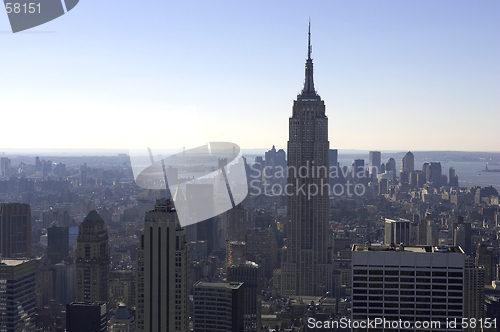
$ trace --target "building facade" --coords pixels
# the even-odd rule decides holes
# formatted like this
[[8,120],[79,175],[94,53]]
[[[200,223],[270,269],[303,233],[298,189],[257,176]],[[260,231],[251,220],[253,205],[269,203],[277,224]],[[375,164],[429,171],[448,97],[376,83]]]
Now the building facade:
[[[463,291],[464,289],[465,255],[459,247],[408,246],[374,245],[368,243],[364,245],[353,245],[352,257],[352,320],[383,319],[390,322],[403,321],[407,326],[395,325],[377,326],[382,331],[417,331],[419,322],[439,322],[432,326],[419,326],[428,331],[456,331],[456,329],[446,325],[446,322],[456,318],[459,322],[464,315]],[[353,331],[367,331],[361,328]]]
[[169,199],[161,198],[156,201],[154,210],[147,212],[145,218],[144,228],[141,232],[137,250],[136,287],[136,295],[137,307],[136,314],[137,330],[150,332],[187,331],[189,322],[189,313],[188,309],[189,297],[189,250],[187,245],[185,229],[181,228],[173,202]]
[[10,259],[7,260],[3,259],[0,262],[0,331],[6,332],[29,331],[33,331],[35,327],[36,289],[36,283],[35,279],[36,273],[36,264],[35,260]]
[[306,61],[304,87],[294,103],[292,111],[292,116],[289,121],[287,196],[287,239],[282,252],[282,276],[281,291],[282,295],[303,295],[308,296],[323,295],[332,290],[332,268],[331,241],[328,230],[329,176],[329,158],[328,119],[325,113],[325,103],[314,89],[312,53],[309,25],[309,36],[308,57]]
[[108,331],[107,325],[108,321],[108,312],[107,304],[104,302],[75,302],[66,305],[66,332],[86,332],[90,331],[95,332],[103,332]]
[[4,203],[0,205],[0,253],[3,258],[31,258],[31,212],[29,204],[21,203]]
[[227,283],[215,283],[199,281],[194,286],[194,307],[193,312],[194,328],[194,332],[244,332],[244,296],[243,283],[239,282]]
[[76,263],[76,302],[95,302],[99,301],[108,302],[108,289],[109,267],[110,258],[109,254],[108,233],[104,221],[95,210],[92,210],[80,225],[77,240]]
[[401,244],[406,245],[412,244],[410,242],[410,235],[411,221],[404,219],[394,220],[385,218],[385,244],[393,244],[397,245]]

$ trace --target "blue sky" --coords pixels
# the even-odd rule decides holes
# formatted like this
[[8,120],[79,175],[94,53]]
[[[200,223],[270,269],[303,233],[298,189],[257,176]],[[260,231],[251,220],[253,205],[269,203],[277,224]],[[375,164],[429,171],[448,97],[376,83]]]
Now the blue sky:
[[53,21],[22,33],[12,34],[6,13],[0,14],[0,87],[1,130],[0,148],[116,148],[141,147],[145,144],[168,148],[202,145],[206,141],[230,141],[246,148],[286,147],[292,103],[303,84],[305,59],[307,55],[307,23],[311,17],[315,86],[327,105],[330,147],[342,149],[383,150],[455,150],[500,151],[500,2],[492,0],[476,1],[449,0],[433,1],[346,0],[312,1],[107,1],[82,0],[72,11]]

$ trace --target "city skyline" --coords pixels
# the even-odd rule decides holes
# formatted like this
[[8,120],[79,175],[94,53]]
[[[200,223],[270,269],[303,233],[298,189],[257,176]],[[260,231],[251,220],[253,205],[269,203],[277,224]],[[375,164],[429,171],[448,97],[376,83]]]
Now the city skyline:
[[[296,82],[302,79],[307,19],[311,18],[314,41],[314,60],[317,67],[316,88],[327,104],[332,123],[328,138],[334,148],[377,150],[421,150],[500,151],[499,141],[495,126],[499,71],[497,31],[500,24],[494,19],[500,5],[494,1],[477,4],[464,1],[421,2],[417,4],[392,2],[311,2],[306,8],[299,2],[274,3],[256,2],[242,4],[196,2],[194,9],[182,3],[150,3],[156,9],[152,12],[140,4],[104,3],[98,10],[84,3],[64,17],[23,33],[8,35],[8,18],[0,19],[0,29],[5,48],[0,54],[0,60],[10,65],[3,68],[4,79],[0,86],[3,95],[4,123],[17,123],[22,118],[25,131],[34,135],[19,135],[14,126],[3,126],[4,137],[15,137],[3,148],[126,149],[144,139],[146,130],[155,133],[146,139],[155,142],[180,141],[173,149],[202,145],[207,141],[230,141],[247,148],[286,145],[290,101],[298,91]],[[153,125],[148,123],[152,118],[164,119]]]

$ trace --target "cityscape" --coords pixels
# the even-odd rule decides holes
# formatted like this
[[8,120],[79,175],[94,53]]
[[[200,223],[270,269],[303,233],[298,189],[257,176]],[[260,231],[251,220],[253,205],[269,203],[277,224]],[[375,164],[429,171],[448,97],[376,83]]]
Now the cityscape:
[[[376,126],[380,134],[392,137],[389,145],[352,125],[353,145],[332,140],[332,132],[350,125],[341,121],[332,102],[319,93],[317,60],[313,60],[314,22],[309,21],[296,41],[305,59],[304,75],[293,82],[300,92],[287,91],[290,99],[279,108],[288,110],[288,130],[248,125],[258,139],[232,143],[233,124],[217,117],[185,127],[198,113],[187,105],[179,123],[165,123],[161,118],[140,117],[128,133],[132,142],[127,150],[121,143],[100,146],[96,137],[89,138],[89,147],[65,148],[62,135],[58,146],[16,145],[23,140],[9,142],[6,134],[0,148],[0,332],[174,332],[431,331],[497,331],[500,320],[500,153],[498,131],[484,130],[484,145],[476,149],[456,148],[466,136],[480,136],[478,130],[456,130],[457,145],[433,145],[448,141],[455,119],[443,124],[443,134],[434,133],[435,124],[410,132],[412,123],[392,133],[398,122],[385,114]],[[107,127],[100,121],[78,133],[84,136],[99,136]],[[46,144],[47,135],[57,135],[58,123],[42,134],[40,140]],[[407,148],[399,148],[411,137],[418,140],[422,142]],[[21,119],[12,126],[2,123],[6,130],[21,130]],[[206,140],[200,132],[209,128]],[[483,121],[498,123],[498,117]],[[351,124],[365,121],[359,116]],[[138,122],[151,121],[143,128]],[[213,135],[219,128],[224,135]],[[420,148],[430,141],[429,149]]]

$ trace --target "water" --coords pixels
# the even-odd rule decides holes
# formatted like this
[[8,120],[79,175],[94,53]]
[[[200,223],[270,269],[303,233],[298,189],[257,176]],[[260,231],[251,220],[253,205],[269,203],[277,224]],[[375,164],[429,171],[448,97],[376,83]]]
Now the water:
[[[493,186],[500,192],[500,172],[480,172],[486,168],[486,162],[458,162],[451,161],[447,162],[442,162],[442,173],[449,177],[449,167],[455,167],[455,172],[459,179],[459,187],[469,187],[478,186],[482,187]],[[337,161],[343,166],[351,166],[354,158],[341,158]],[[415,169],[417,170],[422,169],[423,162],[415,161]],[[396,169],[399,170],[401,161],[396,160]],[[500,166],[490,165],[489,169],[500,168]],[[365,167],[368,167],[368,159],[365,159]]]

